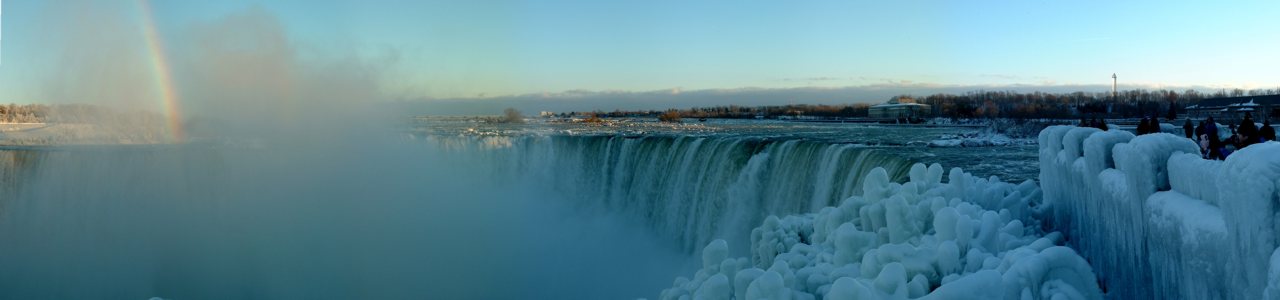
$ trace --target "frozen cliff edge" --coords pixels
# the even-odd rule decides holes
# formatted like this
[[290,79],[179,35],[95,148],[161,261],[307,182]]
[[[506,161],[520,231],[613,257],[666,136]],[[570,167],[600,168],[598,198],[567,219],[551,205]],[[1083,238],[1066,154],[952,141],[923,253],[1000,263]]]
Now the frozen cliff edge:
[[1108,297],[1125,299],[1280,299],[1280,260],[1277,251],[1277,204],[1280,187],[1280,143],[1272,142],[1254,145],[1232,154],[1226,161],[1212,161],[1201,159],[1196,145],[1189,139],[1165,133],[1136,136],[1128,132],[1054,125],[1042,131],[1039,137],[1040,178],[1044,194],[1043,210],[1052,212],[1044,219],[1048,227],[1066,234],[1070,245],[1091,261],[1108,292]]
[[873,169],[863,180],[862,195],[847,198],[834,207],[826,207],[815,213],[779,217],[771,216],[751,232],[751,257],[729,258],[729,244],[719,239],[702,249],[702,268],[690,278],[680,277],[660,295],[660,299],[1099,299],[1103,296],[1090,265],[1072,249],[1060,245],[1064,242],[1060,233],[1042,234],[1040,219],[1044,214],[1040,188],[1031,180],[1018,184],[1001,182],[997,178],[979,179],[957,168],[950,170],[948,183],[942,183],[942,166],[915,164],[910,171],[910,180],[902,184],[891,182],[885,169]]
[[1017,145],[1034,145],[1036,141],[1035,139],[1012,138],[1006,135],[997,133],[974,133],[976,134],[952,135],[945,135],[938,139],[928,142],[926,146],[933,147],[987,147]]

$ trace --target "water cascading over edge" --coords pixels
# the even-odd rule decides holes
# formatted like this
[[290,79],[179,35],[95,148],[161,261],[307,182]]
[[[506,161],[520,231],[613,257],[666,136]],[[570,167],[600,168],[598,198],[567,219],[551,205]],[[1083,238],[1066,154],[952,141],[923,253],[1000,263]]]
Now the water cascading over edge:
[[802,140],[777,140],[749,137],[646,136],[642,137],[605,136],[539,136],[436,138],[434,144],[453,150],[483,155],[482,161],[496,162],[498,173],[513,178],[531,179],[535,185],[547,188],[555,195],[575,201],[577,205],[638,216],[658,234],[673,237],[681,249],[689,252],[717,237],[745,246],[751,228],[769,215],[809,213],[833,205],[861,190],[861,177],[875,167],[885,167],[893,181],[903,181],[912,162],[879,149],[849,144],[833,144]]

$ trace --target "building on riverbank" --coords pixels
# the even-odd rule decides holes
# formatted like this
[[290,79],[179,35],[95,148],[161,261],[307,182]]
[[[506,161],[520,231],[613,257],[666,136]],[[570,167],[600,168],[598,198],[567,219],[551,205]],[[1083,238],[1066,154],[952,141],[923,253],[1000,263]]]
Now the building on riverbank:
[[1264,95],[1262,96],[1248,96],[1213,98],[1205,99],[1194,105],[1186,106],[1188,116],[1199,118],[1213,117],[1219,120],[1240,120],[1246,112],[1251,113],[1256,120],[1272,119],[1280,115],[1280,95]]
[[868,108],[868,118],[889,118],[918,117],[922,116],[931,110],[931,106],[927,104],[916,103],[912,98],[894,98],[885,103],[881,104],[873,105]]

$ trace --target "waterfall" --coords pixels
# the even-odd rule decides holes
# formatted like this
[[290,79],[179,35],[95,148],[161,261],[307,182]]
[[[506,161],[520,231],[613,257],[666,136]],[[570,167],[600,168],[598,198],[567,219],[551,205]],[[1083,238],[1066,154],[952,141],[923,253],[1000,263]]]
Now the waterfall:
[[529,180],[535,185],[586,208],[619,212],[640,218],[656,233],[674,238],[679,247],[689,252],[713,239],[722,238],[745,245],[750,229],[769,215],[810,213],[834,204],[861,191],[861,177],[877,166],[885,168],[896,182],[904,179],[912,162],[881,149],[849,144],[835,144],[796,139],[782,140],[751,137],[639,136],[505,136],[435,138],[435,144],[456,151],[481,154],[481,161],[497,162],[499,176]]
[[[909,163],[898,154],[877,148],[794,139],[727,137],[517,135],[513,136],[427,136],[427,143],[401,139],[337,145],[311,145],[128,147],[69,147],[53,149],[11,149],[0,151],[0,244],[0,298],[83,298],[109,294],[129,298],[234,298],[246,295],[270,298],[308,298],[318,294],[344,298],[481,298],[492,299],[637,298],[670,284],[670,279],[703,244],[722,237],[746,252],[750,230],[768,215],[805,214],[861,192],[861,176],[877,165],[885,167],[899,180],[905,179]],[[603,279],[620,270],[630,272],[626,278]],[[493,282],[515,283],[503,289],[491,289]],[[582,289],[580,283],[590,281],[593,288]]]

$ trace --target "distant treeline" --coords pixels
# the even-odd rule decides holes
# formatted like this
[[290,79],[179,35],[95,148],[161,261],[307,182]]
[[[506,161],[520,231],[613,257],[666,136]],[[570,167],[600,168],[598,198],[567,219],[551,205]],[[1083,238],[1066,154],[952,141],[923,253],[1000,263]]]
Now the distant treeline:
[[11,103],[6,105],[0,105],[0,123],[43,123],[48,117],[49,108],[47,105],[33,104],[19,105]]
[[[1208,93],[1190,89],[1183,91],[1137,89],[1117,92],[1114,97],[1110,92],[1084,92],[1060,93],[997,91],[975,91],[962,94],[934,94],[925,96],[905,95],[895,96],[893,100],[926,104],[931,108],[920,117],[975,118],[1077,118],[1085,116],[1116,118],[1125,118],[1154,115],[1164,117],[1183,114],[1183,108],[1209,98],[1280,94],[1280,89],[1234,90],[1224,90]],[[767,106],[739,106],[735,105],[665,110],[572,112],[556,114],[560,116],[653,117],[674,112],[685,118],[776,118],[782,116],[804,116],[824,118],[838,118],[867,117],[870,104],[857,103],[838,105],[812,105],[802,104]]]
[[610,112],[597,111],[591,112],[569,112],[556,115],[561,117],[582,116],[593,116],[614,118],[625,117],[662,117],[670,119],[676,116],[686,118],[753,118],[757,116],[762,116],[770,118],[775,118],[779,116],[791,116],[846,117],[866,116],[869,104],[858,103],[860,104],[836,105],[816,105],[800,104],[776,106],[739,106],[735,105],[708,107],[698,107],[681,110],[671,109],[663,111],[655,110],[630,111],[618,110]]

